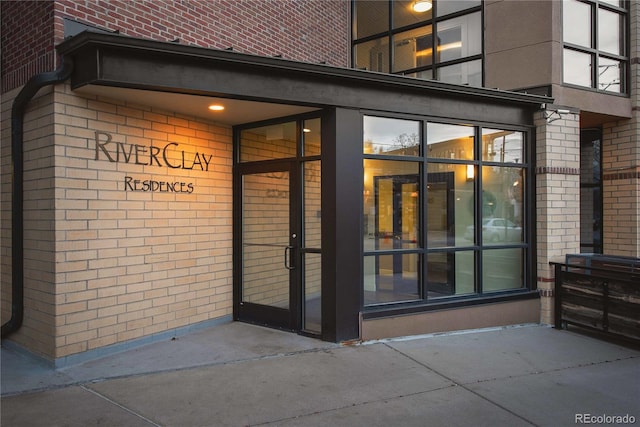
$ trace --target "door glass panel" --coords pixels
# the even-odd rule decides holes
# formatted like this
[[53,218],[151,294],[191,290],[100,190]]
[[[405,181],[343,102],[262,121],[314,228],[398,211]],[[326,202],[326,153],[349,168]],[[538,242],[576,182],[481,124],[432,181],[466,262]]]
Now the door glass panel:
[[283,123],[244,130],[241,132],[240,143],[240,161],[244,162],[296,157],[297,135],[296,131],[297,127],[296,122]]
[[321,249],[321,161],[310,161],[303,164],[304,170],[304,247],[307,249],[311,248],[316,249]]
[[321,155],[321,120],[318,118],[315,119],[305,120],[303,126],[303,137],[304,141],[303,148],[304,149],[303,154],[305,156],[316,156]]
[[242,271],[242,301],[288,309],[289,305],[290,270],[286,267],[291,265],[291,251],[289,247],[290,229],[289,222],[290,212],[289,171],[277,171],[243,176],[242,225],[243,256]]
[[304,240],[303,257],[304,272],[303,291],[304,296],[303,319],[303,329],[309,332],[316,333],[321,333],[321,256],[320,252],[321,246],[321,161],[308,161],[303,163],[304,180],[303,195]]
[[304,253],[304,324],[303,329],[310,332],[321,333],[321,254],[317,253]]

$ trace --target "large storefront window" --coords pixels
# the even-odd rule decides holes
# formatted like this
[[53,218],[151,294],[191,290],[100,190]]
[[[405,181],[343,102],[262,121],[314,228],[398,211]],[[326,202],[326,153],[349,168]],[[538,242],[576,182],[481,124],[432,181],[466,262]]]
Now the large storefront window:
[[448,1],[354,0],[353,7],[353,64],[356,68],[387,73],[394,73],[422,79],[436,79],[453,83],[482,86],[482,30],[481,1]]
[[628,12],[619,1],[563,0],[563,40],[564,44],[563,61],[563,79],[564,83],[596,89],[600,91],[618,93],[626,93],[628,89],[626,82],[627,70],[629,61],[627,33]]
[[363,149],[364,161],[363,223],[364,271],[364,306],[404,302],[437,302],[445,298],[489,295],[527,288],[525,261],[528,251],[525,182],[528,172],[528,164],[525,157],[525,132],[476,126],[365,116]]

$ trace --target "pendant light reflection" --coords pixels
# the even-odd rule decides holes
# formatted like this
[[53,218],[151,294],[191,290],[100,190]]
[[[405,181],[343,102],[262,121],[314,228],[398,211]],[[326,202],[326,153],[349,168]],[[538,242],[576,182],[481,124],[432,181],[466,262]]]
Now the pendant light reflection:
[[472,164],[466,166],[466,178],[469,183],[475,179],[475,169],[474,165],[470,165]]
[[429,11],[432,7],[432,3],[431,0],[416,0],[412,5],[412,9],[416,12],[421,13]]

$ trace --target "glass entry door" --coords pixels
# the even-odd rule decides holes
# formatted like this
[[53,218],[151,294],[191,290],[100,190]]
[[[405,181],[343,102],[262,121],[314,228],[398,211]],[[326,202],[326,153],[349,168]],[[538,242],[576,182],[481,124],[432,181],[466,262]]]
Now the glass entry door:
[[295,171],[291,162],[270,162],[240,169],[239,177],[241,208],[241,220],[240,299],[237,313],[239,320],[247,321],[290,330],[300,330],[300,313],[299,268],[299,233],[295,213],[296,199],[291,196],[297,194]]

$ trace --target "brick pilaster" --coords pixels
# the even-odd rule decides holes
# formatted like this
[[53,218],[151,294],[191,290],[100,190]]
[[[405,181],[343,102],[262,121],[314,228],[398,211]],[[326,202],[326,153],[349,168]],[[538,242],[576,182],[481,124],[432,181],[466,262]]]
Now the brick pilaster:
[[566,253],[580,253],[580,140],[579,113],[564,114],[558,119],[557,113],[547,122],[543,112],[538,112],[535,119],[536,127],[536,192],[537,256],[538,287],[541,294],[541,323],[553,323],[553,268],[548,264],[552,261],[563,262]]

